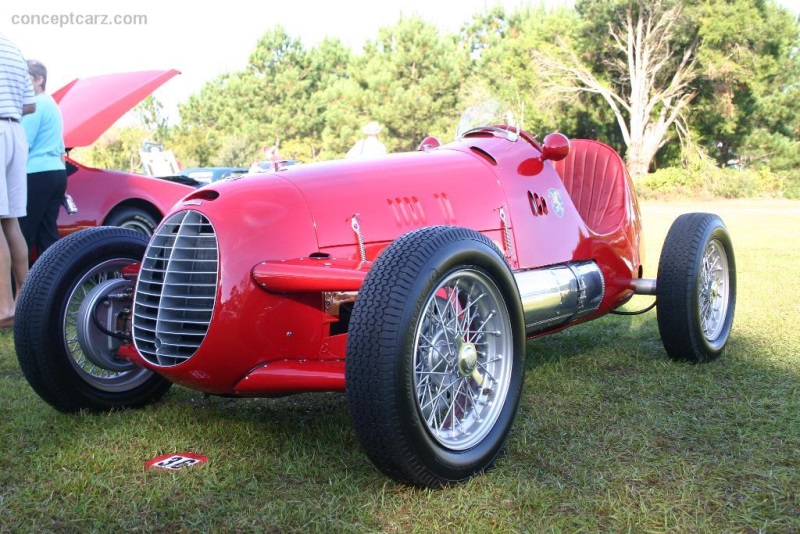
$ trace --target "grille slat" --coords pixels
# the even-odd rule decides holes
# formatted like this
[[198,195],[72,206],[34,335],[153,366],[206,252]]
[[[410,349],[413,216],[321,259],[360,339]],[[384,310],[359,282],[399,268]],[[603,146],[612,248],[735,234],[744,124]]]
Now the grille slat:
[[[216,283],[199,283],[195,282],[191,283],[184,283],[173,281],[171,281],[170,284],[172,287],[197,287],[202,286],[212,288],[216,288]],[[162,283],[151,281],[146,282],[153,285],[162,286],[164,285]]]
[[[176,268],[166,267],[164,268],[151,268],[150,271],[154,273],[160,273],[164,274],[168,273],[175,274],[204,275],[216,275],[216,271],[208,271],[186,270],[179,270]],[[175,261],[183,261],[179,259],[174,260]],[[180,268],[185,269],[185,266]]]
[[135,347],[147,361],[160,366],[172,366],[180,364],[193,356],[206,336],[212,315],[216,297],[219,266],[219,253],[215,231],[209,220],[198,212],[190,210],[177,213],[164,222],[152,239],[146,251],[138,278],[134,301],[133,335]]

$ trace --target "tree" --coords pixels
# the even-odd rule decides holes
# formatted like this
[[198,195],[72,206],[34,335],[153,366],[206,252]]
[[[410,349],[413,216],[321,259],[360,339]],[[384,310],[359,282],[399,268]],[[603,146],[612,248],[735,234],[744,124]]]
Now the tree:
[[325,94],[325,90],[347,76],[350,54],[338,39],[327,39],[308,52],[299,40],[290,37],[281,26],[276,26],[261,37],[250,55],[247,67],[242,71],[225,74],[206,84],[198,95],[194,95],[180,108],[182,123],[187,126],[205,128],[213,131],[214,144],[225,148],[226,154],[219,154],[215,159],[231,159],[231,136],[238,137],[234,144],[243,149],[253,144],[257,146],[270,146],[279,140],[283,156],[298,157],[305,161],[317,159],[323,151],[322,135],[326,124],[326,111],[331,101]]
[[418,17],[400,18],[396,25],[379,29],[378,40],[367,42],[363,55],[354,59],[349,77],[357,84],[356,103],[357,130],[353,132],[351,143],[360,135],[360,127],[374,119],[385,126],[382,139],[390,151],[413,150],[429,134],[451,139],[459,113],[458,94],[466,73],[469,52],[466,47],[459,46],[454,37],[442,37],[435,27]]
[[490,10],[476,13],[471,20],[464,23],[459,32],[459,40],[466,43],[472,59],[481,59],[486,51],[494,49],[514,32],[515,28],[512,27],[512,22],[501,5],[496,5]]
[[689,115],[692,129],[722,166],[732,162],[749,165],[765,165],[780,169],[800,166],[800,154],[796,149],[800,124],[800,58],[798,54],[798,21],[794,16],[771,1],[747,0],[705,0],[686,8],[697,22],[702,40],[698,53],[699,76],[697,85],[699,92]]
[[545,77],[536,61],[531,61],[531,52],[546,48],[558,40],[573,46],[579,36],[581,25],[577,11],[563,7],[549,8],[541,4],[524,8],[505,15],[500,8],[484,14],[479,14],[461,28],[461,40],[474,43],[471,47],[475,61],[472,77],[465,85],[482,85],[488,88],[490,93],[511,106],[524,121],[524,128],[540,138],[555,130],[566,132],[571,136],[598,138],[610,143],[614,132],[607,127],[608,114],[591,96],[572,93],[555,93],[547,89]]
[[[600,95],[613,112],[627,149],[626,156],[629,170],[635,175],[642,175],[646,173],[656,153],[666,142],[668,130],[682,118],[681,114],[697,94],[691,83],[697,78],[696,55],[700,35],[685,20],[681,3],[669,4],[664,0],[623,2],[611,6],[617,16],[608,26],[609,48],[601,51],[597,59],[605,70],[597,72],[573,50],[559,57],[552,51],[535,50],[533,55],[535,62],[552,83],[560,90],[594,93]],[[583,5],[583,17],[591,16],[593,10],[608,8],[608,2],[598,3],[578,3],[579,13]],[[675,46],[688,34],[690,38],[677,51]]]
[[137,118],[142,128],[151,132],[152,141],[163,142],[167,140],[169,133],[168,117],[165,115],[162,103],[151,94],[133,109],[134,114]]
[[111,169],[129,172],[142,172],[142,164],[140,152],[143,143],[151,135],[148,131],[136,126],[125,126],[115,125],[101,136],[92,146],[83,148],[71,154],[78,160],[90,167]]
[[302,123],[300,137],[283,145],[286,152],[295,144],[302,148],[293,152],[302,159],[307,160],[327,159],[343,155],[347,148],[343,143],[335,141],[341,139],[341,133],[347,124],[346,117],[352,116],[354,99],[352,95],[354,86],[349,79],[349,70],[351,59],[351,52],[339,40],[327,38],[309,51],[307,72],[306,76],[309,80],[308,91],[294,120]]

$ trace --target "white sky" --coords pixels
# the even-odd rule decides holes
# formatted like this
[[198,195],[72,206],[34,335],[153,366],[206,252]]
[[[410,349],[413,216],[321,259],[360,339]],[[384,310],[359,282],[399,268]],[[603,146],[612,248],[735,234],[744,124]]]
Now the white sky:
[[[27,0],[2,0],[0,11],[0,31],[19,46],[26,58],[34,58],[43,62],[49,70],[48,93],[77,77],[125,71],[175,68],[183,72],[156,92],[155,96],[164,103],[173,121],[177,120],[176,105],[221,73],[243,68],[259,37],[276,24],[283,25],[290,36],[300,38],[306,47],[311,47],[326,36],[337,36],[354,51],[360,51],[365,41],[376,38],[380,27],[393,25],[402,16],[418,15],[445,31],[454,32],[474,14],[500,3],[509,11],[540,0],[225,0],[215,2],[176,2],[169,0],[138,0],[134,2],[110,2],[106,0]],[[20,19],[31,15],[54,15],[77,21],[78,15],[146,15],[146,25],[90,25],[77,23],[41,25],[21,24]],[[800,0],[778,0],[796,13],[800,12]],[[542,0],[548,3],[570,3],[570,0]]]

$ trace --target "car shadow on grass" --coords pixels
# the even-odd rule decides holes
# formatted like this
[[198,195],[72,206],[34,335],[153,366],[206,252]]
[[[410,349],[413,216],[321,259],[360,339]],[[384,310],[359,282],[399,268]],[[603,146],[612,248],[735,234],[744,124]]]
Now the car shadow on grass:
[[[577,492],[593,492],[600,497],[583,502],[583,514],[608,519],[609,509],[632,507],[683,517],[673,525],[696,528],[698,515],[713,524],[713,518],[736,521],[722,524],[752,527],[757,516],[770,528],[800,528],[800,500],[796,489],[800,484],[800,377],[797,355],[775,354],[776,341],[768,331],[758,337],[734,330],[725,353],[713,362],[698,364],[671,361],[661,345],[654,311],[639,317],[608,317],[528,342],[526,387],[506,455],[498,464],[501,469],[514,471],[537,484],[539,492],[554,493],[553,503],[574,501]],[[596,528],[617,528],[619,523],[598,523]],[[549,511],[558,512],[555,503]]]

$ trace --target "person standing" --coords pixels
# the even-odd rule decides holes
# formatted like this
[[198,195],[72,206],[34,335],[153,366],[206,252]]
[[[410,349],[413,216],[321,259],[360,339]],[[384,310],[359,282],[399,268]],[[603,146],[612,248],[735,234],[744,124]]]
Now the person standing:
[[[17,46],[0,33],[0,225],[3,229],[0,233],[0,328],[10,328],[14,325],[15,299],[28,272],[28,249],[17,218],[25,215],[27,199],[26,176],[27,144],[24,131],[20,123],[21,116],[35,112],[35,97],[24,57]],[[14,284],[12,288],[12,273]]]
[[377,138],[382,129],[381,125],[375,121],[371,121],[361,130],[367,137],[356,142],[352,148],[348,151],[345,157],[348,159],[354,158],[383,155],[387,154],[387,150],[384,144]]
[[57,220],[60,208],[63,202],[67,183],[67,176],[65,167],[62,117],[59,108],[51,96],[45,92],[47,80],[47,69],[41,62],[34,60],[27,60],[28,71],[35,95],[36,112],[23,117],[22,122],[28,142],[27,177],[27,216],[20,218],[20,225],[29,250],[35,250],[39,256],[59,238]]

